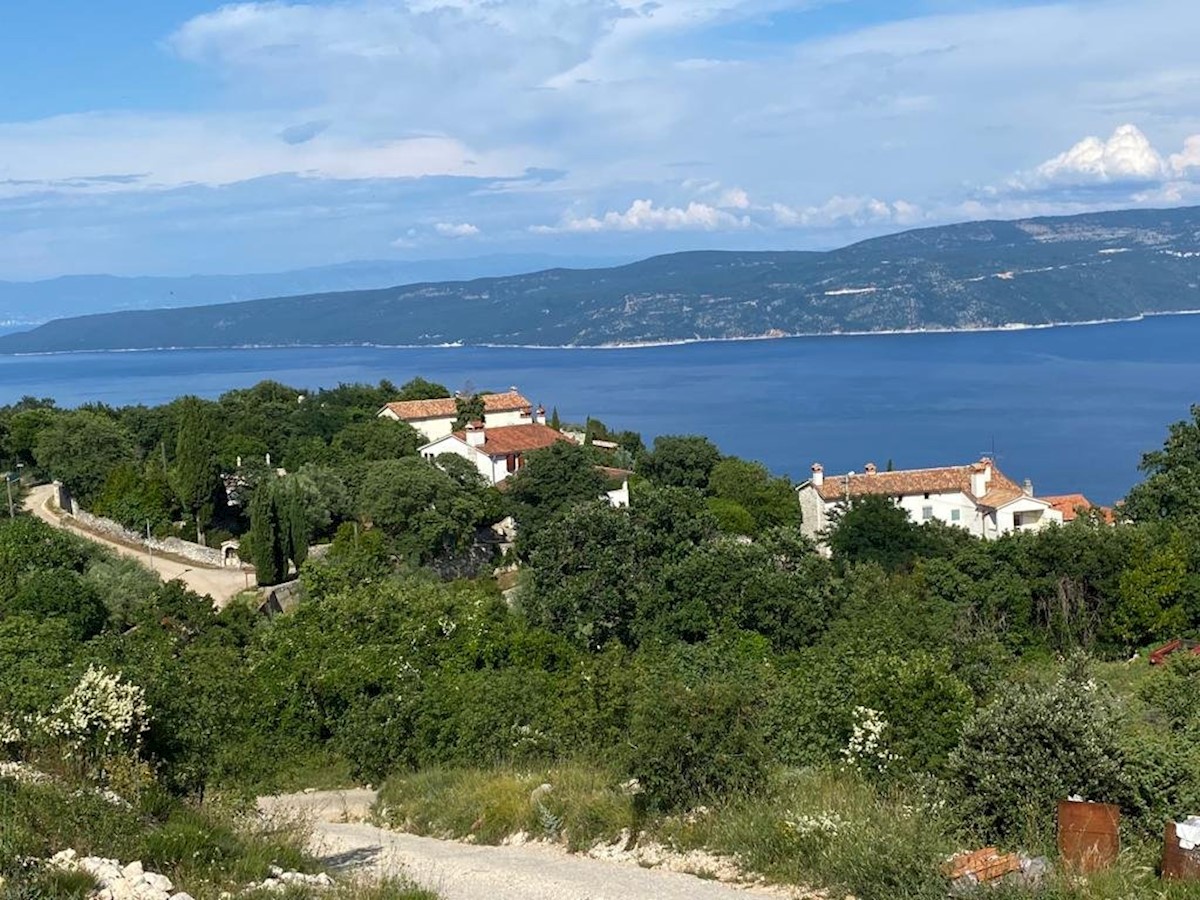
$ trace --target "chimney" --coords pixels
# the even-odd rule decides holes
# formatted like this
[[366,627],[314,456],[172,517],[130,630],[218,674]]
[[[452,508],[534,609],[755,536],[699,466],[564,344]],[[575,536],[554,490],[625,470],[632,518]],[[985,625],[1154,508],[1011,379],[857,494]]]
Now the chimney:
[[534,420],[537,424],[546,425],[546,411],[543,405],[539,405],[536,411],[536,415]]
[[812,476],[811,477],[811,483],[816,487],[820,487],[823,483],[824,476],[823,473],[823,466],[819,463],[813,463],[811,467]]
[[486,439],[485,429],[482,423],[478,422],[472,422],[467,425],[465,431],[466,444],[471,447],[482,447]]
[[872,462],[868,462],[865,466],[864,470],[866,475],[871,476],[876,475],[877,471],[876,465]]
[[1023,493],[1027,496],[1032,497],[1034,492],[1033,487],[1032,481],[1028,478],[1026,478],[1023,483]]
[[992,474],[992,460],[986,456],[971,466],[970,482],[972,495],[979,497],[987,493]]

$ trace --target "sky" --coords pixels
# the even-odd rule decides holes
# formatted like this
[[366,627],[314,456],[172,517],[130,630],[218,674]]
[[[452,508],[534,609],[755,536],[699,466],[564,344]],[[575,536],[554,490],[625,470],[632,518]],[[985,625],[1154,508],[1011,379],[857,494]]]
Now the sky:
[[278,0],[220,5],[199,0],[50,0],[10,4],[0,36],[0,279],[25,280],[80,273],[175,274],[275,271],[365,259],[423,259],[537,253],[575,258],[629,257],[693,248],[824,249],[881,233],[954,221],[1200,203],[1200,5],[1193,0],[1090,0],[1049,4],[930,0]]

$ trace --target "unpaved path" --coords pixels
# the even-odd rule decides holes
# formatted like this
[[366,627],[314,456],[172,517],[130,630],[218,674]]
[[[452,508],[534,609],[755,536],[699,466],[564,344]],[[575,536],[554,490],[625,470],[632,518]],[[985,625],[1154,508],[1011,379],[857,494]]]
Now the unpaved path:
[[[210,596],[218,608],[223,608],[239,593],[254,585],[242,570],[207,568],[197,563],[182,562],[171,558],[163,558],[156,554],[153,560],[153,569],[164,581],[181,580],[190,589],[198,594]],[[62,528],[112,550],[120,555],[134,559],[148,567],[151,563],[147,552],[107,538],[80,527],[68,517],[60,516],[48,507],[55,493],[52,485],[44,485],[30,489],[24,503],[25,508],[37,517],[56,527]]]
[[403,875],[438,893],[445,900],[751,900],[755,897],[788,897],[787,891],[722,884],[695,876],[567,854],[562,849],[538,843],[515,846],[483,846],[423,837],[382,829],[361,822],[375,796],[374,792],[363,790],[300,793],[259,799],[260,808],[268,813],[307,817],[312,826],[311,850],[329,866],[371,876]]

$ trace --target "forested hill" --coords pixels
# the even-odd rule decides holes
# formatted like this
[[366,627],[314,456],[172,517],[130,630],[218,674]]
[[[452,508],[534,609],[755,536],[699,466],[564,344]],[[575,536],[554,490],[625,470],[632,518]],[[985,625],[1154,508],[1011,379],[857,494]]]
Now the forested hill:
[[1121,211],[1052,218],[970,223],[908,231],[825,252],[690,252],[660,256],[620,267],[583,270],[554,269],[525,275],[260,300],[180,309],[120,312],[54,321],[28,332],[0,338],[0,352],[359,343],[433,345],[445,343],[576,346],[811,333],[970,328],[1094,320],[1200,308],[1200,206],[1182,209]]

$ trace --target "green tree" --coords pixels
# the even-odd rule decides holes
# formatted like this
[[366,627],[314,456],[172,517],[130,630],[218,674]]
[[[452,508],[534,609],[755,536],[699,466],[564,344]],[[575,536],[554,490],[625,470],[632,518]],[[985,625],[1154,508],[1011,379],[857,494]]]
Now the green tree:
[[451,396],[451,392],[443,385],[429,381],[419,376],[412,379],[401,386],[396,399],[403,401],[446,398]]
[[473,539],[475,527],[483,522],[488,506],[480,492],[468,489],[428,460],[417,457],[369,464],[359,490],[358,508],[361,515],[370,523],[391,535],[402,553],[421,563],[425,563],[468,546]]
[[369,420],[350,424],[337,433],[332,444],[334,451],[345,461],[371,462],[415,455],[419,446],[426,442],[424,438],[415,428],[405,422],[398,422],[383,418],[374,418]]
[[773,478],[763,464],[728,456],[715,464],[709,478],[708,488],[713,497],[736,503],[752,516],[756,531],[772,527],[798,524],[799,518],[799,505],[793,486],[788,478]]
[[876,562],[888,571],[897,571],[911,566],[921,551],[925,543],[921,527],[910,520],[907,512],[885,495],[868,495],[851,501],[850,505],[835,513],[828,540],[835,559],[843,563]]
[[287,557],[284,542],[284,524],[280,518],[277,493],[271,482],[265,482],[256,489],[250,510],[249,553],[255,566],[257,581],[259,585],[271,585],[281,583],[287,576]]
[[218,424],[210,405],[194,397],[186,397],[178,402],[179,426],[171,481],[180,504],[194,518],[198,543],[204,543],[203,530],[211,520],[223,492],[218,454]]
[[606,478],[596,467],[588,450],[572,442],[560,441],[544,449],[526,454],[525,464],[517,474],[509,479],[505,495],[522,529],[535,530],[557,512],[574,504],[594,500],[603,495],[607,484]]
[[453,427],[457,430],[464,429],[469,423],[484,421],[485,413],[485,404],[482,393],[473,393],[468,395],[461,395],[455,398],[455,403],[457,416]]
[[1127,651],[1135,649],[1152,640],[1160,640],[1181,633],[1189,625],[1186,607],[1187,595],[1197,587],[1189,571],[1188,549],[1181,535],[1176,535],[1167,545],[1155,547],[1146,547],[1120,575],[1118,600],[1110,621],[1111,632]]
[[1164,521],[1179,523],[1200,521],[1200,404],[1191,408],[1191,420],[1182,420],[1171,425],[1162,448],[1143,455],[1139,468],[1148,476],[1131,490],[1122,508],[1122,513],[1140,522]]
[[644,457],[639,466],[639,473],[655,483],[665,486],[693,488],[703,490],[708,487],[710,474],[721,458],[718,448],[705,437],[691,435],[687,436],[661,436],[655,439],[652,451]]
[[561,430],[562,423],[556,406],[553,406],[549,422],[549,426],[556,430]]
[[110,472],[119,465],[133,461],[135,457],[133,440],[127,431],[110,417],[92,411],[81,410],[58,415],[37,435],[34,452],[38,465],[63,483],[80,502],[86,505],[98,494]]

